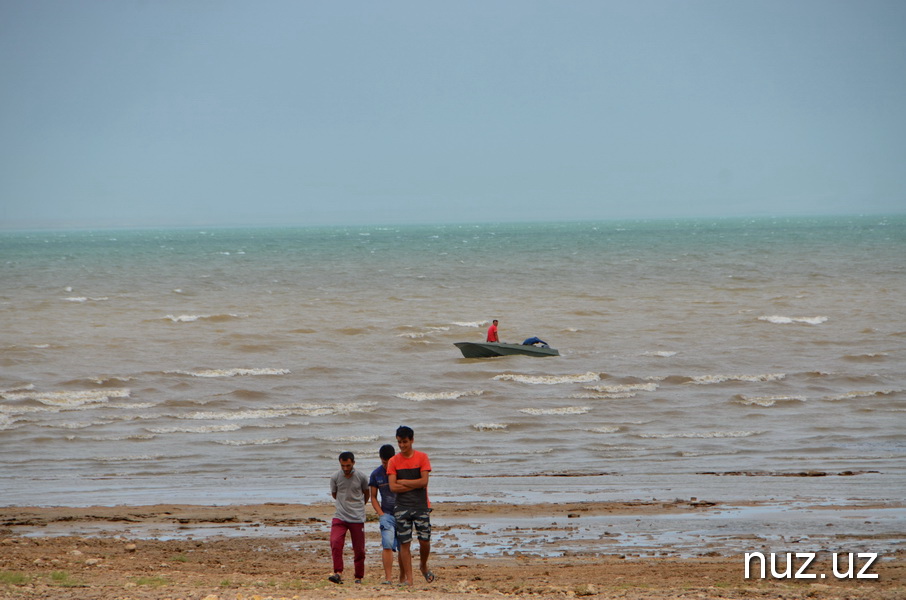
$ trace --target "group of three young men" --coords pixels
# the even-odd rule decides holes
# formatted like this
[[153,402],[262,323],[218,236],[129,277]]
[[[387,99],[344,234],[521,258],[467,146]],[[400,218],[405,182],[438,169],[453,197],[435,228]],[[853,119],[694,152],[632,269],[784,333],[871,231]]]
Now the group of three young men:
[[330,540],[334,573],[328,579],[335,583],[342,583],[343,560],[346,532],[349,531],[353,548],[355,582],[360,584],[365,574],[365,507],[370,500],[379,517],[382,545],[382,561],[385,578],[383,584],[392,584],[393,553],[398,550],[400,571],[399,580],[401,585],[413,585],[413,574],[411,544],[414,531],[419,543],[420,570],[427,582],[434,582],[435,576],[428,566],[431,534],[430,515],[431,510],[427,492],[429,475],[431,468],[427,454],[413,449],[414,433],[410,427],[400,426],[395,433],[400,452],[396,453],[392,445],[383,445],[380,450],[381,466],[372,472],[370,479],[355,469],[355,457],[350,451],[339,455],[340,470],[331,477],[330,488],[336,503],[336,512],[332,522]]

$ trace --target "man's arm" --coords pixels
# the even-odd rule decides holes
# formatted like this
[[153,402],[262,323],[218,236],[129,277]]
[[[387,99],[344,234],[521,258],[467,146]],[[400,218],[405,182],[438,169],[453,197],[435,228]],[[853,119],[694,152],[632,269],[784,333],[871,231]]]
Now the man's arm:
[[381,516],[384,514],[378,501],[378,488],[374,486],[370,486],[371,503],[374,509],[379,516]]
[[420,477],[417,479],[413,479],[397,480],[397,477],[395,473],[389,476],[390,482],[390,489],[395,493],[401,493],[418,489],[426,488],[428,485],[429,475],[430,471],[420,471]]

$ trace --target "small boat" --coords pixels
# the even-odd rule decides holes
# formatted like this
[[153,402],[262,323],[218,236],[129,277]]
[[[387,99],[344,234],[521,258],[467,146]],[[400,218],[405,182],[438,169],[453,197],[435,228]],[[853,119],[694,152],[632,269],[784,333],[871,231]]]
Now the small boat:
[[550,347],[521,344],[514,344],[494,342],[458,342],[453,345],[458,347],[465,358],[481,358],[516,355],[539,356],[537,357],[552,356],[559,356],[558,350]]

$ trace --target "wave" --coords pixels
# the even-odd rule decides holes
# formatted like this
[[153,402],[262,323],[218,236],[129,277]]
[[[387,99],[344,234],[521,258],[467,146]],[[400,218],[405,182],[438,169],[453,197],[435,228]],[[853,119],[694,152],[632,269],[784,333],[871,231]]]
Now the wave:
[[5,394],[19,392],[29,391],[34,390],[35,387],[34,384],[25,384],[9,388],[0,390],[0,396],[4,396]]
[[158,434],[189,433],[220,433],[240,430],[242,426],[233,424],[225,425],[211,425],[192,427],[146,427],[145,430],[151,433]]
[[627,399],[636,397],[638,393],[632,392],[610,393],[593,392],[589,391],[590,392],[571,394],[565,398],[574,399],[610,400],[613,399]]
[[723,374],[694,376],[688,378],[687,382],[699,385],[706,385],[722,383],[729,381],[748,382],[769,382],[783,380],[787,374],[779,373],[773,373],[771,374],[745,375],[727,375]]
[[84,437],[70,436],[66,436],[68,440],[73,441],[80,439],[86,439],[92,441],[106,442],[127,441],[145,441],[155,439],[156,435],[148,434],[139,434],[116,436],[90,436]]
[[806,317],[790,317],[774,315],[772,316],[762,316],[758,317],[758,320],[768,322],[775,324],[787,324],[800,323],[812,325],[818,325],[826,322],[830,319],[826,316]]
[[481,327],[487,324],[489,322],[486,320],[482,321],[472,322],[452,322],[451,324],[455,326],[461,327],[476,328]]
[[648,352],[643,352],[640,356],[650,356],[654,357],[667,358],[675,356],[678,353],[675,351],[650,351]]
[[537,408],[524,408],[519,410],[519,412],[535,416],[548,415],[576,415],[588,413],[592,408],[585,406],[574,406],[572,407],[566,407],[545,409]]
[[223,445],[240,447],[243,446],[264,446],[281,444],[289,441],[289,438],[270,438],[268,439],[246,440],[212,440],[212,442]]
[[193,315],[189,314],[176,316],[172,315],[167,315],[161,319],[168,320],[175,323],[189,323],[201,320],[209,320],[215,322],[222,322],[231,320],[244,318],[244,315],[234,314],[199,315]]
[[173,415],[177,419],[226,421],[265,419],[293,416],[314,416],[347,415],[353,413],[373,412],[377,404],[376,402],[367,402],[365,403],[352,403],[328,405],[303,404],[269,408],[229,411],[198,411],[193,413]]
[[744,405],[755,405],[765,407],[769,407],[773,406],[779,402],[806,402],[806,397],[781,395],[773,396],[750,397],[740,394],[734,397],[736,401]]
[[4,399],[14,401],[35,401],[48,406],[65,408],[82,406],[88,404],[96,404],[108,402],[112,398],[129,398],[131,393],[131,389],[110,389],[105,390],[59,391],[52,392],[18,391],[4,392],[0,394]]
[[614,433],[619,432],[621,428],[618,426],[603,426],[594,428],[587,430],[594,433]]
[[649,391],[655,391],[659,387],[657,383],[645,383],[643,384],[626,384],[608,385],[586,386],[585,389],[602,393],[608,393],[617,394],[626,392]]
[[821,397],[820,400],[829,401],[837,401],[854,399],[859,398],[865,398],[877,396],[884,396],[898,393],[903,390],[887,389],[880,390],[852,391],[837,395],[827,396]]
[[259,376],[286,375],[291,373],[289,369],[267,368],[234,368],[232,369],[203,369],[192,371],[185,371],[181,370],[171,371],[165,371],[166,374],[186,375],[195,377],[212,378],[243,376]]
[[367,435],[365,436],[348,436],[326,437],[319,437],[318,439],[325,441],[351,443],[370,443],[375,442],[380,439],[378,435]]
[[472,425],[473,429],[480,431],[500,431],[508,429],[508,425],[500,423],[477,423]]
[[108,301],[110,299],[107,297],[67,297],[62,299],[65,301],[77,303],[98,302]]
[[589,372],[584,374],[563,375],[555,376],[537,376],[514,374],[501,374],[494,377],[493,380],[504,381],[513,381],[521,383],[551,385],[569,383],[582,383],[601,380],[599,373]]
[[885,352],[877,352],[875,353],[869,353],[854,355],[847,355],[843,356],[844,360],[852,362],[877,362],[886,360],[889,354]]
[[713,432],[689,433],[645,433],[637,434],[638,437],[648,439],[674,439],[678,438],[687,439],[705,439],[728,438],[742,438],[749,437],[763,433],[758,431],[715,431]]
[[418,402],[432,400],[455,400],[463,397],[478,396],[484,394],[483,390],[469,390],[467,391],[435,392],[436,393],[420,392],[406,392],[394,395],[399,398],[416,401]]

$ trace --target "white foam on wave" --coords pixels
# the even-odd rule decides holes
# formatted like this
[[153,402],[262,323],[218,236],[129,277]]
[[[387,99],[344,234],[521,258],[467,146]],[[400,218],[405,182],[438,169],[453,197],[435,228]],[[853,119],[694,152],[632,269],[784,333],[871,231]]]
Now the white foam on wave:
[[191,427],[146,427],[145,430],[152,433],[157,434],[188,433],[220,433],[240,430],[242,426],[234,424],[226,424],[222,425],[211,425]]
[[468,390],[464,391],[436,392],[406,392],[394,395],[399,398],[418,402],[434,400],[454,400],[465,397],[478,396],[484,394],[483,390]]
[[200,411],[184,414],[174,415],[175,418],[197,420],[229,421],[242,420],[270,419],[291,416],[318,416],[341,415],[373,411],[377,404],[376,402],[368,402],[364,403],[350,403],[330,405],[301,404],[278,407],[232,411]]
[[139,461],[157,461],[166,458],[176,458],[171,456],[167,456],[160,454],[133,454],[135,455],[105,456],[94,457],[93,460],[104,463],[128,462]]
[[63,429],[72,430],[85,429],[96,426],[107,425],[115,421],[107,420],[98,420],[94,421],[71,422],[51,424],[53,423],[38,424],[41,427],[52,429]]
[[673,439],[677,438],[688,439],[705,439],[728,438],[743,438],[757,435],[762,432],[754,431],[714,431],[712,432],[672,433],[644,433],[638,434],[638,437],[649,439]]
[[239,447],[246,446],[265,446],[281,444],[289,441],[289,438],[265,438],[267,439],[243,440],[212,440],[212,442],[223,445]]
[[[157,436],[150,434],[140,434],[116,436],[88,436],[81,439],[87,439],[87,440],[104,442],[119,441],[145,441],[154,439]],[[67,439],[77,439],[76,436],[67,436]]]
[[18,386],[11,388],[0,390],[0,396],[4,396],[5,394],[19,392],[34,390],[35,387],[34,384],[26,384],[24,385]]
[[852,391],[837,395],[821,397],[821,400],[830,401],[838,401],[878,396],[895,394],[902,390],[888,389],[882,389],[880,390]]
[[782,380],[787,376],[782,373],[775,373],[771,374],[741,375],[728,375],[722,374],[695,376],[690,378],[690,383],[701,385],[705,385],[721,383],[729,381],[748,382],[768,382]]
[[637,392],[605,393],[589,391],[590,392],[571,394],[565,397],[571,399],[592,400],[630,399],[637,396]]
[[667,358],[675,356],[678,353],[674,351],[651,351],[649,352],[643,352],[641,356],[650,356],[663,358]]
[[126,383],[135,379],[134,377],[130,376],[100,376],[89,378],[89,380],[101,385],[115,381]]
[[377,435],[366,435],[362,436],[348,436],[326,437],[317,438],[324,441],[350,443],[371,443],[377,441],[380,437]]
[[775,324],[787,324],[800,323],[812,325],[818,325],[828,321],[830,319],[826,316],[804,317],[790,317],[775,315],[770,316],[762,316],[758,317],[758,321],[763,321]]
[[514,381],[519,383],[549,385],[576,383],[583,383],[601,380],[599,373],[589,372],[584,374],[558,375],[539,375],[539,376],[515,374],[501,374],[494,377],[493,380],[504,381]]
[[406,333],[402,333],[397,335],[396,337],[411,339],[421,339],[427,336],[427,333],[423,332],[408,332]]
[[619,432],[621,428],[618,426],[603,426],[587,430],[594,433],[604,433],[606,434]]
[[169,374],[187,375],[189,376],[207,378],[216,378],[242,376],[271,376],[291,374],[291,371],[287,369],[268,368],[234,368],[230,369],[203,369],[191,371],[178,370],[165,372]]
[[219,319],[238,319],[243,318],[243,315],[228,313],[229,314],[209,315],[181,315],[177,316],[171,315],[166,315],[162,320],[168,320],[175,323],[192,323],[200,320]]
[[472,425],[473,429],[477,431],[500,431],[508,429],[508,425],[500,423],[477,423]]
[[801,396],[780,395],[772,396],[750,397],[744,395],[739,395],[737,398],[737,402],[746,405],[755,405],[765,407],[769,407],[774,406],[777,402],[796,401],[805,402],[807,399]]
[[452,322],[451,324],[455,326],[462,327],[477,328],[483,326],[489,322],[485,320],[486,321],[470,322]]
[[76,303],[97,302],[109,301],[109,297],[83,297],[68,297],[64,298],[64,301],[72,302]]
[[640,384],[626,384],[608,385],[586,386],[585,389],[602,393],[617,394],[627,392],[652,391],[656,391],[659,386],[657,383],[644,383]]
[[721,456],[738,454],[739,450],[723,450],[709,451],[681,451],[677,454],[682,457],[686,457],[693,458],[698,457]]
[[528,408],[520,409],[520,412],[531,415],[539,416],[544,415],[575,415],[588,413],[592,408],[585,406],[570,406],[572,407],[551,408],[547,409],[539,408]]
[[64,408],[70,407],[74,408],[89,404],[105,403],[112,398],[128,398],[132,391],[128,389],[112,389],[106,390],[59,391],[51,392],[21,391],[0,393],[4,399],[15,401],[36,401],[48,406]]

